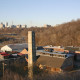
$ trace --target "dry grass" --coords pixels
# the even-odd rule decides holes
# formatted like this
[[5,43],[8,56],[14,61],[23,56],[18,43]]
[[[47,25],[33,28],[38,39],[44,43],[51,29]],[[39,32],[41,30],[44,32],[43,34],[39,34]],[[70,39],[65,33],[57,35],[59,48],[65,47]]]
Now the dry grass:
[[[0,34],[1,34],[5,33],[3,34],[10,33],[15,33],[19,35],[14,36],[10,36],[6,35],[6,36],[0,38],[0,41],[1,39],[3,44],[16,43],[20,43],[25,41],[26,43],[27,41],[27,37],[29,29],[31,31],[35,31],[36,35],[36,44],[37,46],[50,45],[58,45],[69,46],[69,45],[73,46],[71,45],[76,46],[80,46],[80,19],[76,21],[73,21],[59,25],[55,27],[46,28],[42,27],[42,28],[37,27],[33,28],[34,27],[30,28],[27,28],[23,29],[19,28],[21,29],[12,28],[14,29],[10,29],[4,28],[6,29],[0,29]],[[6,40],[5,37],[12,38],[14,38],[15,40],[12,39],[8,41],[3,41]],[[17,37],[18,38],[23,38],[24,36],[24,40],[23,41],[21,40],[16,40]]]
[[[71,73],[56,73],[44,72],[36,74],[34,74],[33,79],[34,80],[80,80],[80,72],[78,71],[79,72]],[[6,70],[6,71],[2,79],[0,80],[28,80],[30,79],[26,76],[28,75],[23,76],[11,71]]]

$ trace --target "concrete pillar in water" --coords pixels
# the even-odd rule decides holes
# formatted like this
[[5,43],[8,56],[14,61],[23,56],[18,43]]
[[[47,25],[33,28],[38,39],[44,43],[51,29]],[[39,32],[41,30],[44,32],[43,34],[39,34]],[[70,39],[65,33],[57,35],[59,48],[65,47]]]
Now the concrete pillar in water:
[[33,64],[36,60],[36,54],[35,41],[35,33],[32,31],[28,31],[28,77],[31,79],[33,79]]

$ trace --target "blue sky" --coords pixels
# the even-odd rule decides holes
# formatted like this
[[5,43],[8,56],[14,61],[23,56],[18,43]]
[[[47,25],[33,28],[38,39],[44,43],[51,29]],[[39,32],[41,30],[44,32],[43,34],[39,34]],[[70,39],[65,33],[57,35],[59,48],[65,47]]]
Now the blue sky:
[[10,26],[13,20],[13,24],[27,24],[29,26],[33,25],[34,26],[43,26],[45,24],[50,24],[54,26],[54,25],[59,24],[70,21],[73,19],[75,20],[79,18],[80,18],[80,0],[0,0],[0,22],[4,22],[2,23],[8,22]]

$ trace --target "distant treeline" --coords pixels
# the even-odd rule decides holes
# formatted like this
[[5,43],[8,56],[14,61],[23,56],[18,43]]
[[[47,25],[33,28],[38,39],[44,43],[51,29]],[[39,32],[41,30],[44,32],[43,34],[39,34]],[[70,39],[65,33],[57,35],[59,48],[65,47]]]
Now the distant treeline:
[[38,27],[34,27],[21,29],[20,28],[18,29],[14,28],[10,29],[4,28],[6,29],[0,29],[0,34],[13,33],[14,34],[15,33],[20,35],[18,36],[25,37],[25,41],[27,42],[27,39],[28,31],[32,30],[30,31],[35,31],[36,35],[36,44],[37,46],[50,45],[56,45],[69,46],[73,46],[71,45],[76,46],[80,46],[80,19],[79,19],[76,21],[73,20],[73,21],[58,25],[59,26],[46,28],[42,27],[43,28]]

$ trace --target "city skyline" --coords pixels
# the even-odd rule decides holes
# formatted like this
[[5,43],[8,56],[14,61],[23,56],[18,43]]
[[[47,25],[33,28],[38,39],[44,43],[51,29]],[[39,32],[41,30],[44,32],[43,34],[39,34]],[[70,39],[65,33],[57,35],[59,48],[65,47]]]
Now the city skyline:
[[2,21],[0,24],[0,29],[4,28],[2,29],[7,28],[27,28],[27,25],[26,24],[24,25],[19,24],[18,26],[18,24],[16,25],[13,24],[13,21],[11,25],[8,25],[8,22],[5,23],[5,25]]
[[60,0],[12,0],[14,1],[8,0],[1,0],[0,9],[1,10],[0,17],[0,22],[6,23],[7,22],[8,22],[10,26],[12,24],[12,20],[14,25],[20,24],[24,25],[25,23],[28,27],[31,26],[43,26],[45,24],[49,24],[55,26],[53,25],[60,24],[66,22],[68,22],[74,19],[75,20],[79,18],[80,18],[79,14],[80,12],[79,8],[80,6],[80,1],[78,0],[75,1],[71,0],[65,0],[67,1],[62,0],[58,1]]

